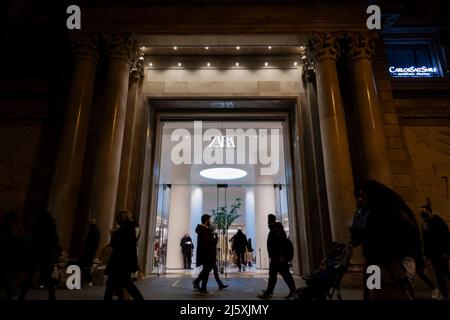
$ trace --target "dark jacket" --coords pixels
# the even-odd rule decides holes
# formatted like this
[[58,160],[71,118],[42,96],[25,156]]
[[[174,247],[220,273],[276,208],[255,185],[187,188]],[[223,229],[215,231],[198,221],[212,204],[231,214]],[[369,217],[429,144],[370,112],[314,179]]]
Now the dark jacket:
[[83,251],[80,257],[80,264],[84,266],[88,266],[92,265],[92,262],[98,249],[100,238],[100,231],[96,224],[90,224],[89,227],[86,239],[84,244]]
[[272,260],[276,260],[285,257],[286,253],[285,252],[285,240],[288,238],[284,230],[283,225],[279,222],[277,222],[268,227],[270,230],[268,235],[267,242],[267,247],[269,256]]
[[232,251],[233,250],[237,252],[245,252],[248,243],[247,240],[246,236],[242,231],[238,230],[233,239],[232,247]]
[[195,230],[198,235],[197,239],[196,262],[196,267],[206,264],[212,264],[216,262],[216,249],[217,239],[211,230],[207,227],[203,225],[199,224]]
[[373,208],[362,210],[355,216],[351,229],[352,239],[352,245],[357,246],[361,244],[362,248],[363,254],[368,264],[385,265],[400,261],[405,257],[417,258],[420,247],[420,241],[417,224],[413,218],[408,216],[407,212],[403,208],[393,207]]
[[138,263],[136,243],[137,242],[134,222],[128,221],[121,225],[119,229],[114,232],[111,237],[110,244],[112,248],[112,252],[105,271],[105,274],[115,274],[128,275],[135,272],[139,269]]
[[194,248],[193,242],[191,237],[184,236],[181,240],[180,245],[182,249],[182,254],[188,255],[192,255],[192,251]]
[[62,252],[62,248],[61,248],[54,218],[49,215],[45,215],[39,217],[34,230],[33,235],[32,254],[34,263],[41,266],[46,265],[51,265],[57,263]]
[[427,219],[426,219],[422,225],[422,229],[424,248],[424,255],[427,257],[439,257],[445,254],[449,253],[449,229],[447,224],[439,215],[434,215]]

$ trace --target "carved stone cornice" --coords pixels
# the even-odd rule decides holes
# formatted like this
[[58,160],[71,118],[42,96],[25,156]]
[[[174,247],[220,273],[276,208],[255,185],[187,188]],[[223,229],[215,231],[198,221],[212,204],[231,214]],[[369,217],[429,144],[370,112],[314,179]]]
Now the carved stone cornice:
[[347,46],[346,55],[347,59],[350,61],[357,59],[367,59],[371,60],[374,56],[375,52],[375,42],[378,38],[378,34],[374,32],[365,31],[363,32],[347,32],[345,37]]
[[99,56],[99,37],[94,34],[87,34],[76,32],[71,32],[68,36],[72,52],[76,60],[81,59],[89,60],[95,63],[97,63]]
[[310,39],[309,44],[309,50],[315,60],[327,59],[332,59],[336,60],[340,49],[340,42],[338,38],[338,33],[325,32],[323,33],[313,32]]
[[111,59],[120,59],[125,61],[130,64],[134,58],[137,47],[137,43],[135,39],[133,34],[129,33],[114,33],[112,34],[103,34],[102,37],[104,43],[105,49],[105,54],[106,58]]

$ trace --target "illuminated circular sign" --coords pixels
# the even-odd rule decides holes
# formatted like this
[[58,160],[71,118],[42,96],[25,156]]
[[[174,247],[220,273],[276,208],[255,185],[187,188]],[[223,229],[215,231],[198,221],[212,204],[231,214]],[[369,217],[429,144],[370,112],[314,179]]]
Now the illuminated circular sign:
[[235,168],[219,167],[217,168],[211,168],[200,171],[200,175],[205,178],[209,179],[220,180],[230,180],[242,178],[246,176],[247,172],[244,170]]

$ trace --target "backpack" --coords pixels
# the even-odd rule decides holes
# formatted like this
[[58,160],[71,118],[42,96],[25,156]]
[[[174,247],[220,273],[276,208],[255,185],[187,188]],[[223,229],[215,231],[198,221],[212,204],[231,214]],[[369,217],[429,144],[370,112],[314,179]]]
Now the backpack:
[[294,257],[294,249],[292,241],[288,238],[287,237],[284,241],[284,249],[285,257],[287,261],[292,261]]

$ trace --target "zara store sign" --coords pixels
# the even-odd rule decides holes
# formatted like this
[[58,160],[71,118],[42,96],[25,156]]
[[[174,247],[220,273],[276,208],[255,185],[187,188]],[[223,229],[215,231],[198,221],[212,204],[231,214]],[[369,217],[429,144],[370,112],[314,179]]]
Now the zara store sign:
[[406,67],[400,67],[390,66],[389,69],[390,74],[392,77],[403,78],[426,78],[437,77],[439,76],[438,69],[435,67],[428,67],[424,66],[418,67],[414,66]]

